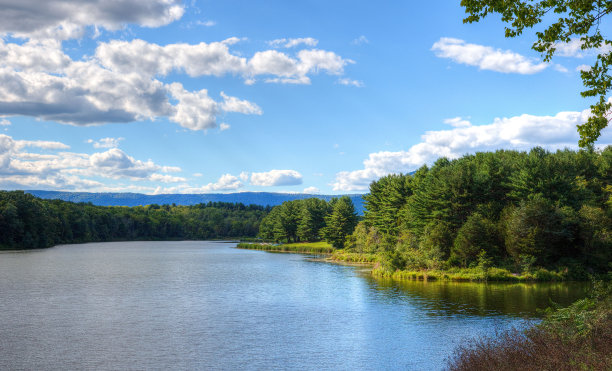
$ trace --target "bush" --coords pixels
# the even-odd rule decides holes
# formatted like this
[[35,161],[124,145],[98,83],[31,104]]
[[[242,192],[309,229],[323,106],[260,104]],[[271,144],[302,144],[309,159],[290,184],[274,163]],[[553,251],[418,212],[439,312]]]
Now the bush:
[[448,361],[448,369],[456,371],[465,370],[477,371],[484,370],[612,370],[612,300],[610,283],[598,283],[590,297],[576,302],[569,307],[549,313],[547,317],[541,324],[522,331],[515,329],[497,334],[493,337],[475,339],[457,348]]

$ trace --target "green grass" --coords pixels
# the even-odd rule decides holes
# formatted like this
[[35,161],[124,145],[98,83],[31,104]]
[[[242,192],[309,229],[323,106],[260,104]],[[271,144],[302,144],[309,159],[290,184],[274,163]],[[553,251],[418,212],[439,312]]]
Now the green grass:
[[542,268],[532,273],[519,275],[502,268],[489,268],[487,271],[480,268],[452,268],[448,270],[401,270],[391,271],[378,267],[371,272],[374,276],[391,278],[399,280],[433,280],[456,281],[468,281],[472,282],[489,281],[512,282],[557,281],[562,281],[568,278],[562,273],[547,270]]
[[336,249],[326,242],[305,242],[303,243],[280,244],[264,243],[238,243],[237,248],[257,250],[276,252],[289,252],[298,253],[321,254],[332,254]]
[[330,255],[330,260],[341,262],[370,264],[374,266],[372,276],[389,278],[400,280],[433,280],[479,282],[489,281],[502,282],[530,282],[563,281],[568,279],[566,274],[541,268],[531,273],[516,274],[506,269],[492,267],[486,270],[478,267],[472,268],[451,268],[447,270],[400,270],[392,271],[381,267],[383,260],[381,254],[374,254],[358,253],[335,249],[326,242],[307,242],[283,244],[263,243],[238,243],[237,248],[277,252],[283,252]]
[[376,254],[367,254],[350,252],[342,250],[336,250],[332,255],[331,259],[335,261],[339,261],[355,263],[365,263],[374,264],[380,262],[380,256]]

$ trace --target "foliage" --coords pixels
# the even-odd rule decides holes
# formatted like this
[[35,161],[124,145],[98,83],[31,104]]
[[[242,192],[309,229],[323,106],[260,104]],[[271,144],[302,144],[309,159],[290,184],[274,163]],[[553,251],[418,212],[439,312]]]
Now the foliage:
[[326,224],[322,231],[324,238],[336,248],[343,248],[347,237],[352,234],[357,224],[358,220],[353,203],[349,197],[343,196],[334,203],[331,213],[325,217],[325,222]]
[[211,239],[256,236],[260,222],[270,209],[260,206],[224,203],[219,202],[189,206],[152,205],[133,207],[108,207],[82,203],[75,203],[57,200],[43,200],[21,191],[0,191],[0,248],[9,249],[21,249],[44,248],[55,244],[120,240],[201,239]]
[[459,228],[452,250],[453,255],[460,260],[464,267],[473,262],[483,253],[489,252],[490,255],[497,255],[498,253],[496,226],[490,221],[483,217],[477,212],[469,216],[465,223]]
[[291,252],[298,253],[321,254],[330,254],[336,250],[329,244],[321,241],[322,242],[304,243],[278,244],[264,243],[239,243],[237,246],[238,248],[255,250],[259,250],[275,252]]
[[316,241],[323,239],[329,242],[337,248],[343,247],[346,237],[352,234],[357,222],[357,215],[350,197],[344,196],[340,198],[333,198],[329,202],[315,198],[287,201],[273,208],[267,216],[262,220],[259,232],[259,237],[265,240],[289,243],[293,242]]
[[597,97],[597,102],[591,105],[592,116],[577,128],[581,138],[579,142],[580,146],[587,147],[593,144],[600,135],[601,130],[608,126],[611,104],[607,100],[607,95],[612,87],[612,78],[609,73],[609,69],[612,64],[612,54],[609,50],[612,45],[612,41],[603,36],[599,27],[602,19],[612,11],[612,0],[585,0],[581,1],[569,0],[462,0],[461,4],[468,14],[463,23],[477,22],[490,14],[498,13],[506,24],[505,37],[515,37],[521,35],[525,29],[540,25],[543,30],[534,32],[537,38],[531,48],[541,53],[545,62],[551,61],[559,43],[567,43],[579,38],[582,50],[597,49],[597,60],[590,69],[581,71],[581,78],[586,89],[580,94],[584,97]]
[[448,361],[448,370],[608,370],[612,369],[612,290],[612,284],[595,283],[595,289],[590,297],[578,301],[566,308],[550,311],[542,323],[522,331],[515,329],[497,334],[493,337],[476,339],[457,348],[454,354]]
[[413,174],[388,176],[372,183],[369,195],[365,196],[367,210],[364,219],[347,239],[346,249],[354,253],[379,253],[381,266],[392,274],[396,270],[419,271],[453,270],[458,267],[480,269],[478,279],[489,279],[494,266],[508,270],[527,280],[554,280],[562,278],[582,279],[588,274],[606,273],[612,258],[612,150],[612,146],[599,151],[589,150],[549,152],[539,147],[527,152],[501,151],[468,155],[454,160],[440,159],[431,168],[423,167]]

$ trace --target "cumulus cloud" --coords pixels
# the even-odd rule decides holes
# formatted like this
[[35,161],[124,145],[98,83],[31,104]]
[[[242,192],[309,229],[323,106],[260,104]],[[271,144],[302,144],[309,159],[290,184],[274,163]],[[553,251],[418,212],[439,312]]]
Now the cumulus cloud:
[[434,43],[431,50],[434,51],[437,57],[450,59],[457,63],[478,67],[483,70],[488,70],[505,73],[532,74],[540,72],[547,68],[549,65],[508,50],[493,49],[492,47],[468,43],[460,39],[443,37],[438,41]]
[[224,174],[216,182],[212,182],[200,187],[196,187],[186,184],[182,184],[175,187],[167,188],[158,188],[154,193],[206,193],[217,192],[234,191],[244,186],[243,183],[236,176],[229,174]]
[[318,194],[320,193],[320,189],[316,188],[318,187],[311,186],[304,189],[302,193],[307,194]]
[[69,149],[70,147],[63,143],[55,141],[46,141],[38,140],[34,141],[24,140],[14,141],[14,147],[19,150],[25,147],[35,147],[48,150],[52,150]]
[[443,122],[453,127],[469,127],[471,126],[471,122],[467,120],[460,117],[457,117],[453,118],[445,119]]
[[298,172],[294,170],[271,170],[271,171],[257,173],[255,172],[251,174],[251,184],[257,186],[282,186],[297,185],[302,184],[302,175]]
[[302,44],[313,47],[318,45],[318,40],[310,37],[306,38],[288,38],[290,39],[285,38],[277,39],[269,41],[268,44],[269,45],[276,48],[282,47],[286,48],[290,48],[298,46]]
[[179,102],[173,108],[173,114],[168,118],[183,127],[192,130],[204,130],[216,127],[216,117],[219,112],[218,104],[213,99],[209,97],[206,88],[196,92],[191,92],[184,89],[182,84],[176,82],[169,85],[169,90],[173,98]]
[[87,142],[88,143],[92,144],[94,148],[115,148],[119,146],[119,142],[125,139],[126,138],[121,137],[117,138],[105,137],[107,138],[101,138],[100,140],[96,141],[92,139],[88,139]]
[[0,119],[0,126],[10,126],[12,123],[8,120],[4,119]]
[[[150,160],[144,161],[138,160],[116,148],[112,148],[106,151],[91,154],[68,152],[64,151],[70,147],[60,142],[42,141],[15,140],[10,136],[0,134],[0,187],[7,188],[34,189],[38,188],[47,189],[78,190],[86,189],[93,190],[108,190],[109,188],[97,179],[132,180],[171,183],[186,181],[183,177],[170,176],[164,173],[181,171],[179,167],[161,166]],[[40,153],[27,151],[28,147],[52,152],[50,153]]]
[[236,112],[244,114],[252,114],[259,115],[264,114],[260,107],[253,103],[245,100],[241,100],[235,97],[228,96],[222,91],[221,94],[223,101],[220,106],[223,111],[230,112]]
[[228,124],[226,123],[222,123],[219,125],[220,131],[224,131],[230,129],[231,126]]
[[[553,116],[537,116],[525,114],[508,118],[496,118],[492,123],[485,125],[473,125],[465,119],[457,118],[446,120],[450,124],[459,125],[452,129],[426,132],[421,138],[421,142],[404,151],[383,151],[371,154],[363,163],[363,169],[352,171],[338,172],[332,188],[337,191],[366,191],[371,181],[391,173],[410,172],[425,164],[432,164],[438,157],[456,158],[469,153],[502,149],[527,150],[538,145],[551,150],[562,148],[575,148],[579,138],[576,129],[576,125],[584,123],[590,114],[590,110],[579,111],[560,112]],[[606,128],[598,142],[607,144],[612,143],[612,129]]]
[[118,1],[96,0],[22,0],[18,2],[3,0],[0,4],[2,8],[0,15],[0,33],[12,33],[17,36],[37,38],[60,37],[64,39],[79,37],[83,34],[83,27],[90,26],[100,27],[110,30],[117,30],[127,24],[135,24],[147,27],[158,27],[172,22],[181,18],[184,12],[184,7],[180,0],[130,0]]
[[240,75],[248,84],[255,83],[258,77],[263,76],[265,82],[309,84],[311,75],[323,72],[332,75],[342,75],[346,65],[353,62],[326,50],[300,50],[296,57],[274,50],[257,52],[250,59],[230,53],[229,46],[241,41],[235,37],[219,42],[194,44],[173,44],[162,46],[141,40],[104,42],[98,45],[93,57],[74,60],[64,53],[61,42],[52,40],[29,40],[22,44],[0,42],[0,115],[24,115],[74,125],[88,125],[149,120],[165,117],[189,130],[205,130],[217,127],[217,116],[224,112],[261,115],[263,110],[255,103],[222,93],[222,100],[218,101],[210,97],[206,89],[190,91],[177,82],[164,83],[157,79],[174,71],[194,77],[209,76]]

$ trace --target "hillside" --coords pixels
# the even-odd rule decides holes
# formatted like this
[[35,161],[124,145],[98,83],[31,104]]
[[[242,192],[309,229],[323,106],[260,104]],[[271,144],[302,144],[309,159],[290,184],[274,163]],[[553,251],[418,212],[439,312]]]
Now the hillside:
[[[246,205],[276,206],[281,204],[286,201],[315,197],[328,201],[335,197],[341,197],[337,195],[319,195],[261,192],[247,192],[220,194],[166,194],[150,195],[135,193],[100,193],[27,190],[24,191],[42,199],[57,199],[74,202],[90,202],[95,205],[102,206],[136,206],[154,204],[160,204],[193,205],[201,203],[214,202],[219,202],[242,203]],[[352,200],[359,215],[363,215],[364,208],[361,194],[348,195]]]

